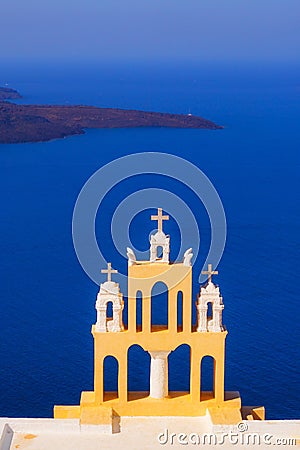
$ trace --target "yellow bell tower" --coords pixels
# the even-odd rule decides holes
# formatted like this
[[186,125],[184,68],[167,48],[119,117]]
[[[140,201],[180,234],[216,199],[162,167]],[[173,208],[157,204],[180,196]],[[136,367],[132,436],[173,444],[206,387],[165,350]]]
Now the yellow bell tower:
[[[80,418],[81,424],[108,425],[117,416],[203,416],[208,411],[214,423],[238,423],[241,419],[241,403],[238,391],[224,393],[225,343],[227,332],[222,322],[223,301],[218,287],[212,281],[212,276],[217,274],[210,264],[204,273],[208,276],[207,283],[201,287],[196,302],[197,324],[192,326],[192,248],[186,251],[182,262],[171,263],[169,259],[170,247],[170,237],[163,232],[163,221],[169,219],[159,207],[157,215],[150,217],[158,222],[158,231],[150,238],[150,257],[148,261],[137,261],[134,251],[127,247],[128,265],[128,326],[123,325],[122,313],[124,304],[118,283],[111,280],[111,275],[117,273],[108,263],[108,268],[102,271],[107,274],[107,281],[101,284],[96,303],[97,323],[91,327],[94,340],[94,392],[82,392],[79,406],[54,406],[54,418]],[[128,350],[136,343],[151,355],[150,372],[150,392],[128,392]],[[168,392],[168,355],[183,343],[190,347],[190,388],[188,392]],[[152,288],[159,282],[163,282],[168,288],[168,324],[153,325],[151,315]],[[114,392],[104,392],[104,361],[107,356],[112,356],[118,361],[118,390]],[[208,355],[214,359],[213,392],[203,392],[200,385],[201,375],[201,360]],[[142,294],[142,325],[137,324],[137,293]],[[178,297],[182,300],[182,323],[178,324]],[[113,318],[107,317],[108,303],[112,304]],[[208,304],[211,304],[212,317],[208,317]]]

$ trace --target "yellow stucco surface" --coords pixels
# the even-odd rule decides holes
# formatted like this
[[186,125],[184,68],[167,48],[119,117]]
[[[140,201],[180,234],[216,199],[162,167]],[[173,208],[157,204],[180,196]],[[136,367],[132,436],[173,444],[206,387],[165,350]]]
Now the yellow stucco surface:
[[[228,331],[212,332],[198,332],[192,325],[192,268],[181,263],[171,264],[167,263],[142,261],[128,266],[128,325],[120,332],[97,332],[94,325],[91,330],[94,340],[94,392],[82,392],[80,406],[55,406],[54,411],[54,418],[80,418],[83,424],[105,424],[111,420],[113,414],[121,416],[204,416],[207,410],[220,423],[237,423],[241,418],[241,402],[238,392],[224,394],[225,342]],[[128,351],[135,343],[147,351],[173,351],[182,344],[190,346],[190,392],[169,392],[165,398],[158,399],[149,397],[149,392],[128,392]],[[164,282],[168,289],[168,324],[157,326],[151,325],[151,302],[152,288],[158,282]],[[107,355],[115,357],[118,362],[118,393],[104,392],[104,360]],[[206,354],[214,358],[214,392],[201,392],[201,360]],[[136,304],[138,291],[142,296],[142,326],[137,326],[137,315]],[[179,291],[182,293],[182,324],[177,324],[177,300]]]

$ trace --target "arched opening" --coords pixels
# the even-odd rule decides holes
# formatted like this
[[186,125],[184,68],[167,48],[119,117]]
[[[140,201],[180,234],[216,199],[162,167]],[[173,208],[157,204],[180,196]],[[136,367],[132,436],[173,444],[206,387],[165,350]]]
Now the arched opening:
[[128,328],[128,298],[124,296],[123,298],[124,302],[124,307],[122,313],[123,323],[126,329]]
[[106,356],[103,362],[103,374],[104,378],[103,383],[104,390],[103,395],[104,401],[110,400],[114,398],[118,398],[118,361],[114,356],[108,355],[110,356]]
[[151,295],[151,332],[158,331],[164,329],[168,329],[168,288],[165,283],[161,282],[156,282],[152,288]]
[[200,371],[200,391],[201,389],[200,396],[201,401],[216,397],[214,393],[215,389],[214,385],[215,381],[215,359],[211,356],[207,355],[202,358],[201,362]]
[[207,319],[210,320],[212,319],[213,315],[213,309],[212,302],[208,302],[207,305]]
[[106,315],[107,319],[112,319],[113,317],[113,303],[112,301],[108,301],[106,305]]
[[137,400],[135,399],[147,397],[149,395],[150,385],[150,357],[149,353],[145,351],[141,346],[136,344],[131,346],[128,350],[128,401]]
[[189,344],[182,344],[169,354],[168,359],[169,395],[184,395],[190,393],[190,374],[191,354],[191,350]]
[[178,291],[177,296],[177,331],[180,332],[183,330],[183,295],[182,291]]
[[163,247],[161,246],[157,246],[156,253],[157,251],[156,255],[157,253],[157,258],[162,258],[163,254]]
[[137,332],[141,332],[142,330],[142,310],[143,306],[142,301],[142,293],[141,291],[137,291],[136,296],[136,330]]

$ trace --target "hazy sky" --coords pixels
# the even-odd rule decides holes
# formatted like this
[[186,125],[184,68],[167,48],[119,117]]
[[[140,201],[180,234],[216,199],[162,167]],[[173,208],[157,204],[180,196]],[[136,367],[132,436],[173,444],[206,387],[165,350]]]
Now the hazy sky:
[[147,59],[239,60],[300,60],[300,0],[72,0],[1,0],[0,33],[0,57],[44,57],[75,58],[118,59],[122,58]]

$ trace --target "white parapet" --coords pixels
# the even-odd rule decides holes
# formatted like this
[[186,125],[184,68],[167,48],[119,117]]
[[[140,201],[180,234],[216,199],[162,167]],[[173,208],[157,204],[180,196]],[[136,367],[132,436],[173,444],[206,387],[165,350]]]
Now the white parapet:
[[[251,449],[268,449],[273,448],[296,449],[299,437],[300,420],[260,420],[244,421],[234,425],[220,425],[212,423],[209,414],[205,416],[197,417],[150,417],[121,417],[120,433],[107,434],[102,427],[95,426],[84,430],[80,427],[79,420],[71,419],[40,419],[0,418],[0,431],[8,424],[5,431],[10,433],[9,440],[4,444],[10,444],[9,449],[52,450],[99,450],[103,449],[112,450],[119,448],[126,450],[138,449],[153,450],[167,448],[179,449],[184,448],[198,448]],[[217,441],[216,447],[207,443]],[[13,432],[13,437],[10,445],[11,431]],[[201,442],[208,444],[202,446]]]

